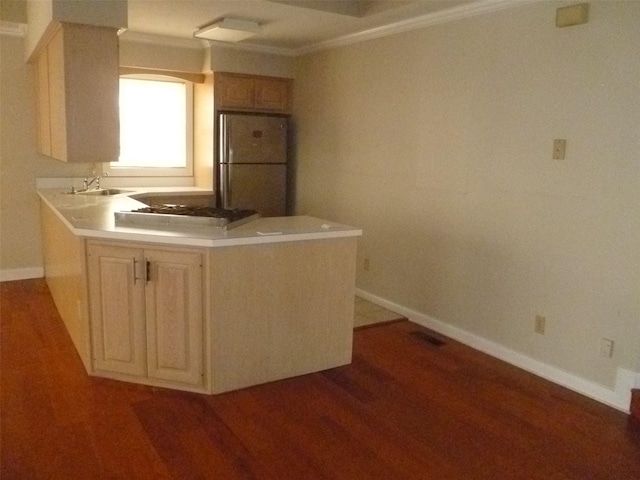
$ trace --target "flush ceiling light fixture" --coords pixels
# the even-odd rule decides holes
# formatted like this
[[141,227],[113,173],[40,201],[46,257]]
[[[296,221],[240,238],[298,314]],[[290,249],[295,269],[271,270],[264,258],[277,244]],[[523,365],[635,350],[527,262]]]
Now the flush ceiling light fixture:
[[217,41],[236,42],[250,38],[260,33],[262,29],[258,23],[251,21],[226,18],[203,27],[199,29],[194,33],[194,37]]

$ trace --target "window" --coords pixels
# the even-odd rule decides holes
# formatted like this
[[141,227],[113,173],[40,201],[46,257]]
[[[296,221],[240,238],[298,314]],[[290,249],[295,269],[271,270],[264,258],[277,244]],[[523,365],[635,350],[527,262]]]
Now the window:
[[120,77],[120,153],[119,162],[110,162],[109,175],[132,176],[189,176],[193,175],[192,148],[192,84],[183,80],[155,75]]

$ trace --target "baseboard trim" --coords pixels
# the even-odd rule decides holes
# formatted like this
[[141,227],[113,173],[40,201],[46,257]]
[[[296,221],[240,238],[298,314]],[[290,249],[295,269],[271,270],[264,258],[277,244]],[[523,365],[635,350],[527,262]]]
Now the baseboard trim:
[[16,269],[6,270],[0,270],[0,282],[22,280],[38,278],[44,277],[44,267],[33,267],[31,268]]
[[613,390],[530,357],[517,352],[495,342],[446,323],[435,318],[387,300],[358,288],[355,295],[406,317],[411,321],[487,354],[562,386],[629,414],[631,399],[631,390],[640,384],[640,373],[618,368],[616,383]]
[[632,395],[630,409],[630,414],[636,421],[640,422],[640,389],[634,388],[632,391]]

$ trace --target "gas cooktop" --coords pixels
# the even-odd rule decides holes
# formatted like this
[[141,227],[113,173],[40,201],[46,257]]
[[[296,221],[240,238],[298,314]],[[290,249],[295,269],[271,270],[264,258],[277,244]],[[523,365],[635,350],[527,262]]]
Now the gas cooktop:
[[167,204],[145,206],[131,211],[115,212],[115,225],[149,228],[160,226],[212,226],[228,230],[260,217],[256,210],[236,209],[223,209],[211,207]]

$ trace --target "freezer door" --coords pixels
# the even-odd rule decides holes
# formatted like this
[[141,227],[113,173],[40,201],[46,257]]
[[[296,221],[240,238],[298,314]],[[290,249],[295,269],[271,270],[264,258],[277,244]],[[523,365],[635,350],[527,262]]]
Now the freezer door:
[[275,165],[271,164],[257,165],[235,164],[220,164],[220,177],[222,181],[222,198],[223,208],[231,208],[252,209],[258,211],[262,217],[279,216],[286,216],[286,165]]
[[287,119],[283,117],[252,115],[228,114],[221,114],[221,163],[287,163]]

